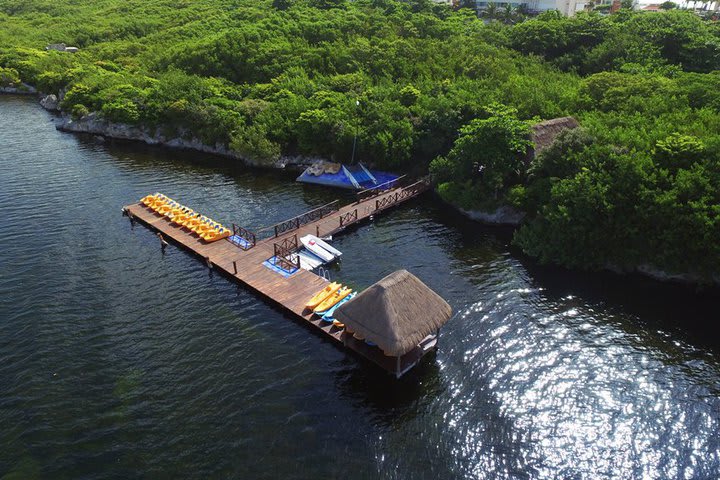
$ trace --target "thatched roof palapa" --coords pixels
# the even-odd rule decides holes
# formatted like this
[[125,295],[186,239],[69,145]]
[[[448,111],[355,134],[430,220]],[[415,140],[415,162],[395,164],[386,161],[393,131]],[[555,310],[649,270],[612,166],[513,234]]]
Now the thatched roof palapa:
[[544,121],[536,124],[531,127],[531,140],[534,146],[534,151],[535,155],[552,144],[555,139],[563,130],[577,128],[580,124],[574,117],[561,117]]
[[398,270],[374,284],[351,300],[340,306],[334,313],[335,318],[346,325],[346,328],[377,344],[387,356],[400,356],[411,351],[427,336],[436,331],[449,320],[452,310],[448,303],[416,277],[405,270]]

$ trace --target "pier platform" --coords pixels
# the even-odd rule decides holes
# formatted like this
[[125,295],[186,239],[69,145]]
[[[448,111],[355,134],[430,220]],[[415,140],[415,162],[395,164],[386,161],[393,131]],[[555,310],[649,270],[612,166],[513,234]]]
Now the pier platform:
[[[433,336],[426,338],[414,349],[401,357],[386,356],[380,349],[355,338],[343,329],[321,320],[305,307],[306,302],[329,282],[324,278],[293,264],[290,254],[302,247],[299,238],[310,233],[319,237],[338,234],[347,228],[415,197],[430,188],[428,180],[421,180],[406,186],[396,186],[386,190],[379,188],[357,192],[356,202],[342,206],[336,201],[274,225],[253,232],[244,227],[233,225],[233,237],[210,243],[205,242],[188,229],[174,224],[168,219],[139,202],[125,206],[122,211],[134,222],[138,222],[162,235],[164,239],[182,247],[203,259],[207,265],[283,308],[289,314],[327,338],[352,351],[390,373],[398,377],[412,368],[427,353],[435,349],[437,339]],[[267,267],[264,263],[272,258],[278,259],[282,273]]]

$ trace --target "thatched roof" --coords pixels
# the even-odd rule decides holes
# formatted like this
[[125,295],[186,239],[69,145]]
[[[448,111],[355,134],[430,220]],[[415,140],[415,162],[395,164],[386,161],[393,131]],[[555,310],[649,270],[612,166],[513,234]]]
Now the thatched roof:
[[386,355],[399,356],[411,351],[428,335],[434,332],[447,322],[452,312],[448,303],[416,277],[405,270],[398,270],[374,284],[351,300],[340,306],[334,313],[335,318],[346,325],[346,328],[375,343],[383,350]]
[[531,140],[534,146],[534,153],[536,154],[553,143],[554,139],[564,130],[577,128],[580,124],[574,117],[561,117],[544,121],[534,125],[531,128]]

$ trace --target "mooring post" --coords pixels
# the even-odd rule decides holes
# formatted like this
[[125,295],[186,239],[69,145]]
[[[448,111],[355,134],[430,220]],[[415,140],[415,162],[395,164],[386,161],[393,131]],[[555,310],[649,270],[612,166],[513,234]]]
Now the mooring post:
[[316,225],[316,235],[319,239],[320,237],[320,229],[319,225]]
[[162,234],[158,232],[157,235],[160,241],[161,249],[162,252],[164,252],[167,245],[168,245],[167,241],[163,238]]
[[236,261],[233,261],[234,273],[236,276],[238,273]]

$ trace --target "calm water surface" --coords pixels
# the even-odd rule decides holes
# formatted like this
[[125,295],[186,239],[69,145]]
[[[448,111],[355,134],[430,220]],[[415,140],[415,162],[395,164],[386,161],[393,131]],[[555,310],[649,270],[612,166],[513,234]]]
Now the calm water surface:
[[106,145],[55,131],[51,117],[30,100],[0,97],[0,204],[4,213],[0,241],[0,478],[98,479],[103,478],[308,478],[489,479],[718,478],[720,474],[720,342],[707,333],[718,319],[716,292],[697,293],[640,279],[574,274],[534,266],[508,247],[508,234],[450,216],[428,195],[335,240],[345,257],[332,276],[361,289],[398,268],[408,268],[448,300],[456,313],[443,331],[439,353],[399,383],[340,350],[248,292],[209,272],[194,258],[172,246],[162,255],[156,237],[143,227],[131,228],[119,208],[157,189],[219,220],[259,228],[335,198],[339,193],[293,183],[292,176],[233,167],[218,159],[139,146]]

